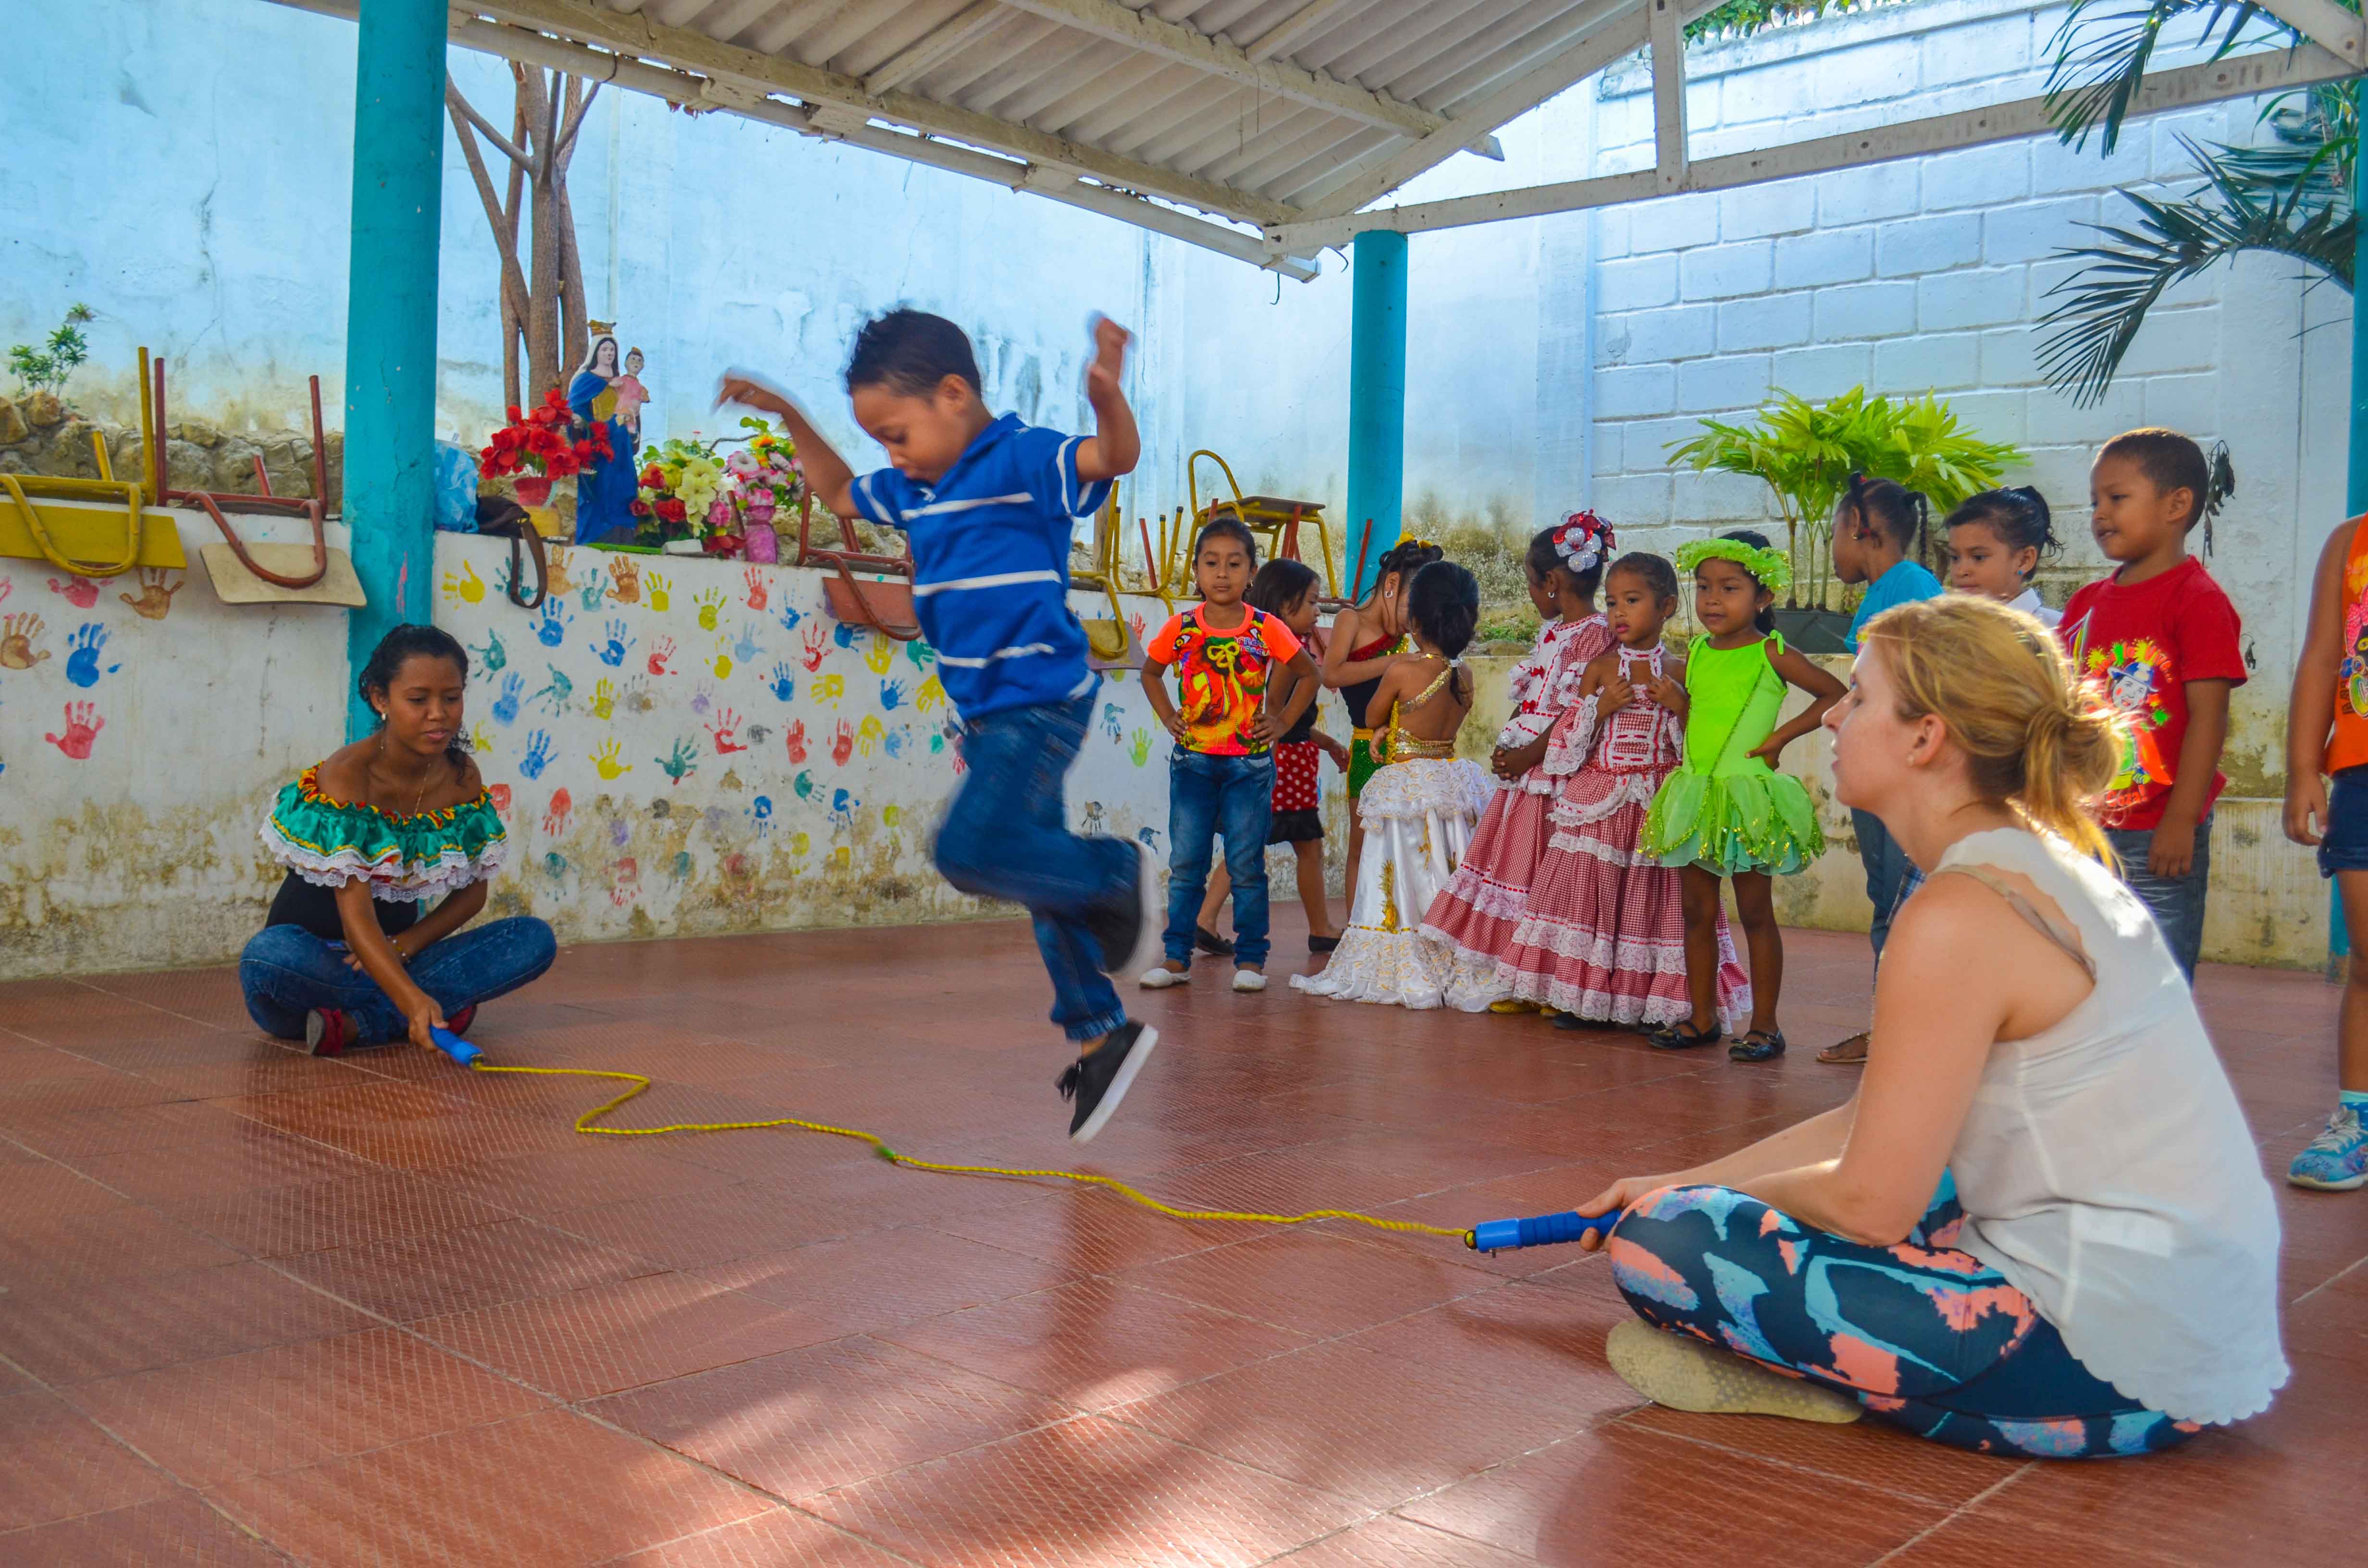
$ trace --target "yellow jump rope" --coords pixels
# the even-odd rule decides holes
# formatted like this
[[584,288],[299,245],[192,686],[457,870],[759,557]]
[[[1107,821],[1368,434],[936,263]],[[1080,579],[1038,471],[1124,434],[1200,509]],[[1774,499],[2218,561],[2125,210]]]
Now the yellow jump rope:
[[703,1123],[687,1122],[651,1127],[602,1126],[601,1119],[649,1090],[653,1080],[638,1074],[604,1070],[494,1065],[484,1061],[476,1047],[438,1029],[438,1044],[457,1061],[480,1073],[598,1078],[624,1083],[631,1086],[575,1119],[575,1131],[587,1135],[631,1138],[790,1128],[870,1143],[879,1157],[897,1166],[951,1175],[1058,1180],[1110,1190],[1135,1204],[1175,1219],[1291,1225],[1328,1219],[1350,1221],[1384,1231],[1449,1237],[1476,1246],[1474,1230],[1447,1228],[1409,1221],[1392,1221],[1351,1210],[1316,1210],[1291,1215],[1247,1211],[1181,1209],[1162,1202],[1112,1177],[1073,1171],[937,1163],[901,1153],[870,1131],[788,1117],[759,1120]]

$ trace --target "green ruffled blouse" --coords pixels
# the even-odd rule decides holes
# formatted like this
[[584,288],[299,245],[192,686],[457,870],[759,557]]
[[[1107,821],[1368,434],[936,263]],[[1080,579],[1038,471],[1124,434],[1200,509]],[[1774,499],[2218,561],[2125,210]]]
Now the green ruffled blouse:
[[507,832],[487,790],[451,809],[398,817],[370,806],[331,800],[320,791],[317,764],[281,790],[258,830],[269,857],[309,883],[334,889],[358,880],[367,882],[374,899],[384,902],[426,902],[489,877],[500,867],[507,851]]
[[1640,848],[1668,867],[1698,865],[1725,876],[1749,870],[1791,875],[1822,854],[1825,846],[1814,806],[1801,781],[1748,755],[1776,729],[1786,685],[1770,662],[1770,653],[1783,649],[1780,635],[1737,648],[1718,651],[1699,636],[1689,649],[1686,676],[1689,702],[1684,763],[1665,779],[1648,809]]

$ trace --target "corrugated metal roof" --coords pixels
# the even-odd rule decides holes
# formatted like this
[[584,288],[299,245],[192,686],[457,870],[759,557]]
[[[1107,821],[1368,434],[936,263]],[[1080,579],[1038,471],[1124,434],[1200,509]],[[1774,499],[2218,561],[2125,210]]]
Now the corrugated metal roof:
[[462,0],[453,8],[716,80],[720,108],[807,108],[823,112],[812,128],[825,135],[893,128],[991,152],[1030,166],[1032,189],[1062,176],[1260,227],[1351,211],[1478,142],[1502,124],[1645,42],[1645,0]]

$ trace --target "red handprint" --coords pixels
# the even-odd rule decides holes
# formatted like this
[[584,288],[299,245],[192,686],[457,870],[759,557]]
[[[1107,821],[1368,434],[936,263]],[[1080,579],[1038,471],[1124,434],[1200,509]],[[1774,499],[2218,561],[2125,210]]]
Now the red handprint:
[[489,796],[498,815],[507,819],[510,809],[512,798],[511,787],[504,782],[489,786]]
[[823,624],[817,622],[809,626],[803,636],[803,652],[801,662],[808,673],[817,670],[825,653],[830,639],[830,632]]
[[962,738],[958,734],[951,743],[952,760],[951,758],[952,772],[959,778],[967,772],[967,762],[964,755]]
[[675,673],[666,666],[675,651],[675,644],[670,638],[660,637],[654,643],[646,663],[647,673],[653,676],[666,676]]
[[791,725],[786,732],[785,740],[788,761],[793,765],[804,764],[808,756],[806,730],[803,722],[800,721]]
[[747,746],[735,739],[741,720],[734,710],[726,705],[708,728],[717,753],[723,755],[747,750]]
[[66,729],[63,736],[45,733],[44,739],[56,745],[69,759],[83,760],[90,757],[97,734],[104,726],[105,719],[95,717],[95,705],[88,701],[67,703],[63,709]]
[[831,754],[835,765],[843,767],[852,755],[856,738],[853,727],[842,717],[835,725]]
[[75,608],[88,609],[96,604],[99,590],[97,583],[74,575],[63,585],[55,578],[48,579],[48,585],[51,592],[63,596]]
[[752,564],[744,569],[746,590],[746,604],[750,609],[762,611],[768,608],[769,597],[768,585],[759,568]]
[[547,836],[556,836],[564,831],[572,807],[572,800],[567,790],[563,787],[554,790],[551,798],[548,809],[541,822],[542,830]]

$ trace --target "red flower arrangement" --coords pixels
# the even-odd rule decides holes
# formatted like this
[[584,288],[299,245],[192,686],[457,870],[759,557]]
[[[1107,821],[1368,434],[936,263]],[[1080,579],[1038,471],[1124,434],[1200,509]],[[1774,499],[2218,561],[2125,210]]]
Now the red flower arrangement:
[[589,462],[609,460],[614,456],[604,422],[590,423],[586,436],[572,438],[569,428],[575,417],[562,392],[553,386],[536,407],[527,412],[513,404],[506,410],[509,424],[493,432],[488,444],[481,452],[481,472],[489,476],[514,476],[530,472],[552,480],[577,474]]

